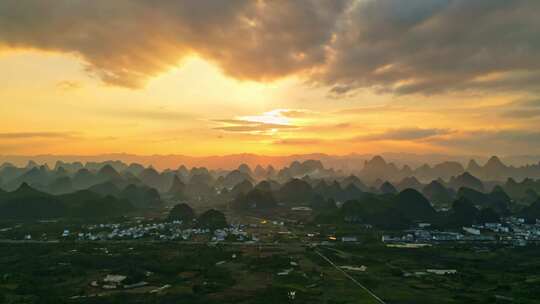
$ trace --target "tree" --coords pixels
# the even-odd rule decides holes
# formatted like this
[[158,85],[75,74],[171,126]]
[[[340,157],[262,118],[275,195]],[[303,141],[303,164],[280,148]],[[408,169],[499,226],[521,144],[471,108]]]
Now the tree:
[[456,227],[465,226],[469,226],[475,223],[479,215],[479,211],[468,199],[464,198],[460,198],[453,203],[452,209],[453,213],[451,216],[451,224]]
[[180,204],[178,204],[173,207],[169,214],[168,219],[170,221],[178,220],[183,222],[186,223],[190,222],[195,218],[195,214],[192,208],[188,205],[184,203]]
[[494,210],[491,208],[483,208],[479,213],[478,218],[478,222],[482,224],[487,223],[495,223],[500,222],[500,217],[498,213]]
[[221,212],[213,209],[210,209],[199,216],[198,221],[198,226],[202,228],[208,228],[212,230],[224,228],[228,226],[225,215]]

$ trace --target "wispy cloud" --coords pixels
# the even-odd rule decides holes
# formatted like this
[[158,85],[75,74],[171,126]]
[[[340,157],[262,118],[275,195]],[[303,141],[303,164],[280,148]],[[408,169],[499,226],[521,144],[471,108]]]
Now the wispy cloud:
[[231,132],[261,132],[273,130],[286,129],[293,129],[298,127],[292,126],[288,126],[268,124],[252,124],[248,125],[241,125],[229,126],[217,127],[213,129],[220,130]]
[[528,119],[540,117],[540,99],[522,99],[511,103],[503,108],[502,116],[507,118]]
[[522,106],[538,108],[540,108],[540,99],[526,99],[519,101],[519,103]]
[[33,138],[62,139],[71,139],[78,138],[79,133],[71,132],[5,132],[0,134],[0,139],[29,139]]
[[374,141],[385,140],[404,141],[408,141],[421,140],[437,136],[446,135],[450,134],[452,131],[447,129],[425,128],[400,128],[398,129],[392,129],[379,133],[357,136],[352,140],[359,141]]
[[320,140],[322,139],[308,138],[290,138],[288,139],[284,139],[276,140],[271,143],[274,145],[295,146],[321,145],[326,141]]
[[231,132],[269,133],[275,133],[282,130],[292,130],[301,128],[302,127],[293,123],[294,119],[307,117],[310,112],[303,110],[280,109],[277,109],[257,115],[249,115],[231,119],[221,119],[213,120],[213,122],[221,124],[213,129]]
[[105,115],[113,117],[137,120],[143,119],[144,120],[167,121],[184,121],[187,119],[194,119],[195,117],[193,114],[182,112],[163,110],[141,109],[133,109],[125,108],[127,109],[109,110],[101,110],[97,112],[100,115]]
[[382,141],[394,141],[398,142],[403,141],[422,141],[427,140],[441,136],[451,135],[452,131],[445,129],[431,129],[409,128],[403,128],[401,129],[393,129],[382,132],[364,135],[350,136],[345,136],[340,138],[328,139],[330,138],[310,137],[296,137],[279,139],[274,141],[273,144],[294,146],[299,145],[318,145],[325,146],[329,144],[344,145],[355,143]]
[[500,154],[514,154],[518,151],[526,151],[526,153],[540,153],[540,131],[521,129],[501,129],[499,130],[472,130],[457,132],[449,137],[434,137],[427,140],[430,144],[448,149],[459,151],[474,152],[490,154],[494,154],[495,151]]
[[404,106],[394,105],[375,105],[371,106],[359,106],[352,108],[343,109],[335,111],[334,114],[339,115],[357,115],[374,113],[395,112],[412,111],[412,109]]
[[509,110],[503,113],[503,116],[511,118],[531,118],[540,117],[540,109],[516,109],[512,110]]
[[230,132],[249,132],[260,133],[273,132],[281,130],[292,129],[297,129],[300,127],[293,125],[288,125],[269,123],[248,121],[242,120],[216,120],[213,122],[218,122],[224,125],[217,127],[215,127],[212,129],[225,131]]
[[56,86],[58,89],[67,91],[71,90],[75,90],[81,88],[82,88],[82,83],[81,83],[77,81],[64,80],[57,83]]

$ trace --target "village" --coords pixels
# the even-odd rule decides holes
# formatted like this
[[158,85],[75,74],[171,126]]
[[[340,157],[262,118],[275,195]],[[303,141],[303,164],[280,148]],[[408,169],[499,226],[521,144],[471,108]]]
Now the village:
[[169,221],[140,218],[134,218],[128,221],[93,224],[66,224],[66,227],[59,228],[60,223],[55,223],[57,229],[53,234],[44,228],[49,222],[28,228],[31,232],[25,230],[25,226],[18,224],[11,227],[0,229],[0,240],[8,241],[63,242],[124,241],[165,242],[209,243],[252,244],[287,244],[296,243],[307,246],[332,246],[338,243],[343,243],[360,245],[365,242],[366,233],[379,236],[380,241],[388,246],[402,246],[410,248],[426,246],[435,246],[442,243],[489,243],[516,246],[523,246],[540,243],[540,220],[533,224],[527,222],[522,218],[511,217],[505,218],[499,223],[489,223],[464,227],[460,230],[441,230],[432,228],[431,223],[418,223],[416,227],[404,230],[385,231],[376,229],[369,225],[350,225],[336,233],[336,227],[321,227],[321,225],[306,225],[292,221],[289,222],[251,217],[244,217],[242,222],[238,219],[224,228],[218,229],[200,228],[186,225],[180,220]]
[[513,217],[503,218],[502,223],[486,223],[482,225],[473,225],[469,227],[462,227],[462,231],[448,231],[430,230],[430,223],[422,223],[418,224],[418,228],[406,230],[399,234],[384,234],[381,239],[384,244],[403,244],[410,247],[416,247],[424,245],[431,245],[443,242],[459,242],[463,243],[470,242],[485,242],[518,246],[525,246],[531,243],[540,243],[540,220],[533,224],[526,223],[525,219]]

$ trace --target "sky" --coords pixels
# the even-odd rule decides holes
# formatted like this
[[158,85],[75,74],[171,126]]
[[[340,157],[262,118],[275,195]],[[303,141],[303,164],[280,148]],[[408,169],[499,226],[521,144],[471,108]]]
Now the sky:
[[272,155],[315,153],[333,154],[399,152],[493,155],[539,155],[540,149],[540,0],[393,0],[279,1],[233,0],[229,1],[63,0],[1,0],[0,5],[0,154],[76,154],[85,155],[107,153],[210,155],[249,153]]

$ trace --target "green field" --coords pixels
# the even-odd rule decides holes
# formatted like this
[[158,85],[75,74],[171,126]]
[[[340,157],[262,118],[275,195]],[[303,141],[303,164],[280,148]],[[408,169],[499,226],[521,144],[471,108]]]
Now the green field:
[[[66,243],[53,244],[9,243],[0,244],[0,303],[378,303],[375,299],[317,254],[317,250],[338,266],[367,266],[366,272],[345,270],[351,277],[371,290],[388,303],[540,303],[540,274],[540,250],[536,247],[516,248],[434,247],[418,249],[388,248],[378,244],[325,247],[309,249],[299,245],[285,244],[270,246],[248,245],[239,246],[225,245],[212,246],[175,243],[125,242]],[[122,274],[134,281],[144,280],[148,284],[141,288],[109,290],[91,286],[91,282],[102,279],[106,274]],[[425,274],[426,269],[456,269],[458,274],[448,275]],[[277,275],[287,269],[288,275]]]

